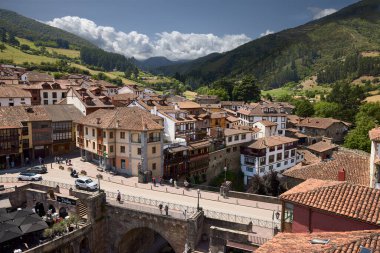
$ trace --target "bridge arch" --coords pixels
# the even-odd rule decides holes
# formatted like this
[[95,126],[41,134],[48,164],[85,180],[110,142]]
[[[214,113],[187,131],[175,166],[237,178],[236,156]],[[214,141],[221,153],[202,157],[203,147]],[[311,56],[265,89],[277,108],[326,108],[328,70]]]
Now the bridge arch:
[[181,249],[176,245],[175,238],[168,238],[163,234],[157,231],[158,229],[153,228],[149,226],[135,226],[124,233],[121,237],[117,244],[117,248],[119,253],[135,252],[136,253],[143,253],[149,250],[149,252],[155,252],[159,253],[163,252],[168,253],[182,253]]

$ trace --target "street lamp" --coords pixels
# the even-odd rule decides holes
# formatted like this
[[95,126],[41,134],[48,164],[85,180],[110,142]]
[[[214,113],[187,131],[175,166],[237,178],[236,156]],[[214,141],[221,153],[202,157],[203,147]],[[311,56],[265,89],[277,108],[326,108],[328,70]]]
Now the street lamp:
[[200,189],[197,190],[198,198],[197,207],[197,211],[200,211],[199,198],[200,200]]
[[224,180],[226,183],[226,178],[227,166],[225,166],[224,169],[225,175]]

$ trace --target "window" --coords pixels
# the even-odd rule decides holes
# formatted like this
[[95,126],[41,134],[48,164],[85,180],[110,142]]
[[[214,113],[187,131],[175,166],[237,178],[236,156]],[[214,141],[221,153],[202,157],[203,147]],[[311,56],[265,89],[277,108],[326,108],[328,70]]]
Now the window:
[[109,138],[112,139],[113,139],[113,132],[110,132],[109,134]]
[[86,147],[88,147],[88,140],[86,140]]
[[109,152],[112,153],[113,153],[113,146],[111,144],[109,147]]
[[261,167],[260,169],[260,173],[264,173],[265,171],[265,167]]
[[120,146],[120,153],[125,153],[125,146]]
[[137,148],[137,155],[141,155],[141,148]]
[[88,135],[88,127],[85,127],[85,134]]
[[294,163],[294,159],[291,159],[291,163]]
[[152,147],[152,153],[155,154],[156,152],[156,147]]
[[294,157],[295,155],[295,150],[293,150],[295,149],[291,150],[291,156]]
[[230,148],[227,148],[226,151],[228,153],[230,153],[231,149],[230,151]]
[[47,92],[43,92],[43,98],[48,98],[48,93]]
[[289,157],[289,151],[285,151],[284,154],[284,159],[290,158]]
[[238,141],[239,139],[239,135],[235,135],[234,138],[235,141]]
[[277,168],[281,166],[281,162],[279,163],[277,163]]
[[246,139],[246,134],[242,134],[242,135],[241,139],[244,140]]
[[44,105],[48,105],[48,100],[44,100]]
[[281,121],[284,122],[285,122],[285,117],[281,117]]
[[269,163],[273,163],[274,161],[274,155],[270,155],[269,158]]
[[54,105],[55,104],[57,103],[57,100],[54,100],[52,101]]
[[52,95],[53,98],[57,98],[57,93],[55,92],[53,92]]
[[232,142],[232,136],[229,136],[228,138],[228,142]]
[[253,168],[251,167],[246,167],[246,171],[249,172],[253,173],[251,172],[253,172]]
[[269,149],[270,153],[271,152],[275,151],[275,146],[271,146]]
[[25,101],[25,98],[21,98],[21,101]]
[[270,165],[269,168],[269,170],[273,170],[273,165]]
[[273,122],[277,122],[277,117],[272,117],[271,121]]
[[125,132],[120,132],[120,139],[125,139]]
[[260,165],[264,165],[266,162],[266,157],[260,157]]
[[66,93],[63,92],[61,96],[63,97],[61,98],[65,98],[66,97]]
[[288,161],[284,161],[284,165],[287,165],[288,163]]
[[282,129],[286,128],[285,123],[281,123],[281,127]]
[[95,129],[92,129],[92,136],[95,137]]
[[282,150],[283,146],[282,145],[278,145],[277,148],[277,150]]
[[95,149],[95,142],[91,143],[93,144],[92,147],[92,149]]
[[152,170],[156,170],[156,163],[153,163],[152,166]]
[[103,138],[108,138],[106,136],[106,132],[104,130],[103,132]]
[[277,161],[283,160],[282,159],[282,153],[278,153],[277,156]]

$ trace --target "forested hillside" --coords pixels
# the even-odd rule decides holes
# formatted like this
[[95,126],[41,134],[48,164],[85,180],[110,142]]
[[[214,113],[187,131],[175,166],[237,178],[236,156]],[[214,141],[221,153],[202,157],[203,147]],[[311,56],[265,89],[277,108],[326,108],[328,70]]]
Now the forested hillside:
[[78,49],[83,46],[92,47],[96,47],[91,43],[75,35],[57,28],[55,28],[37,21],[33,19],[25,17],[14,12],[8,10],[0,9],[0,29],[5,31],[15,36],[27,39],[34,42],[36,45],[43,46],[63,48],[69,48]]
[[368,59],[360,53],[367,51],[380,51],[380,0],[364,0],[347,7],[327,17],[300,26],[263,37],[243,45],[231,51],[221,54],[213,54],[187,63],[158,68],[155,72],[165,74],[174,75],[195,88],[200,85],[224,78],[233,78],[251,74],[257,78],[262,88],[272,88],[279,87],[290,81],[298,81],[310,75],[318,73],[320,82],[333,82],[348,77],[355,77],[361,74],[380,74],[379,58],[375,57]]

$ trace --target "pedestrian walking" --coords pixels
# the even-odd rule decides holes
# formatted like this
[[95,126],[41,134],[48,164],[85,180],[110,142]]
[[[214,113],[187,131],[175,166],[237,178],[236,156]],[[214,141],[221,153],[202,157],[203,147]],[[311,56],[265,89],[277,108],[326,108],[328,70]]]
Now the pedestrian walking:
[[25,161],[26,165],[29,165],[29,158],[27,157],[26,156]]
[[173,181],[173,179],[171,177],[169,181],[171,186],[174,186]]
[[163,185],[162,182],[162,177],[160,175],[159,179],[159,183],[161,187]]
[[43,158],[39,157],[39,163],[42,164],[42,159]]
[[156,180],[153,176],[152,180],[155,187],[156,187]]
[[168,215],[168,209],[169,209],[167,204],[166,206],[165,204],[165,212],[167,217]]
[[161,202],[159,205],[160,214],[161,213],[162,215],[162,212],[163,206]]
[[120,204],[121,200],[121,195],[119,190],[118,191],[117,196],[117,200]]
[[177,186],[177,182],[178,181],[174,180],[174,187],[177,188],[179,188]]

